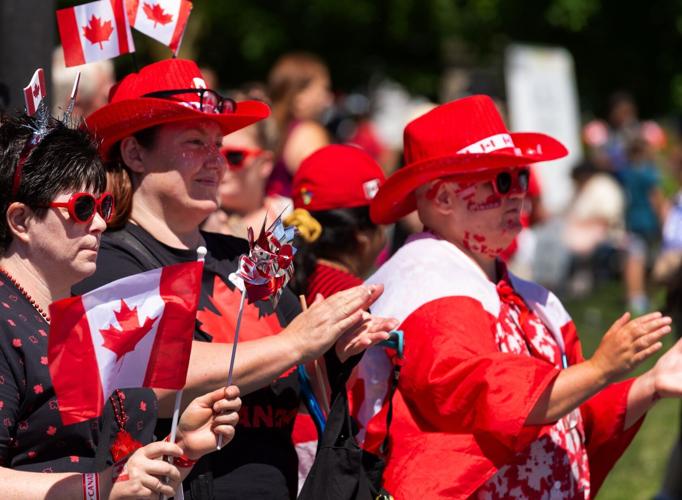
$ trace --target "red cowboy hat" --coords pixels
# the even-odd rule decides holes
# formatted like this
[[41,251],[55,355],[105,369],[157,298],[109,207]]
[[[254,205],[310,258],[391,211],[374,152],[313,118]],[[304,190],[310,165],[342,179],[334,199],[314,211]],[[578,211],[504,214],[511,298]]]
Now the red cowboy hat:
[[357,207],[369,205],[385,178],[380,166],[368,153],[357,147],[345,145],[330,145],[319,149],[303,160],[293,179],[292,192],[294,207],[315,211]]
[[[221,111],[216,107],[220,101],[220,97],[212,91],[206,91],[206,86],[198,67],[192,60],[168,59],[143,67],[140,72],[127,75],[110,93],[109,103],[87,117],[86,124],[102,141],[100,152],[105,158],[109,153],[111,147],[124,138],[138,131],[161,124],[187,120],[208,119],[218,123],[224,136],[269,116],[270,110],[266,104],[258,101],[242,101],[233,106],[233,101],[226,101]],[[188,89],[189,93],[171,92]]]
[[470,174],[532,164],[537,162],[557,159],[567,155],[568,151],[559,141],[547,135],[538,133],[509,133],[492,99],[484,95],[475,95],[439,106],[409,123],[404,131],[404,146],[405,166],[388,178],[370,205],[370,215],[374,223],[383,224],[392,223],[416,209],[415,189],[431,180],[459,174]]

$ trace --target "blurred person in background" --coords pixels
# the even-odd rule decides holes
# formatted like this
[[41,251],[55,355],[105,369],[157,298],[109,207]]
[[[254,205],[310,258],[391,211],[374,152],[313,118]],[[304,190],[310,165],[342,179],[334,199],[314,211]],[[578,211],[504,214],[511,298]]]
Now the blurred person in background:
[[571,273],[568,279],[568,291],[571,295],[580,296],[590,292],[595,282],[616,275],[620,276],[620,254],[624,246],[625,232],[625,223],[624,219],[625,201],[623,190],[612,174],[598,169],[589,159],[572,168],[571,174],[574,184],[574,195],[567,211],[563,241],[572,253]]
[[[383,227],[372,223],[369,216],[369,204],[384,180],[383,170],[367,152],[357,147],[345,145],[329,145],[318,150],[303,161],[293,180],[293,192],[294,212],[284,220],[286,224],[295,226],[298,231],[295,261],[295,274],[290,285],[294,293],[305,296],[308,303],[312,303],[318,294],[328,297],[339,291],[362,284],[365,278],[374,267],[377,256],[387,243]],[[317,443],[317,433],[310,416],[299,413],[295,422],[293,437],[299,457],[299,488],[303,483],[314,460]],[[320,388],[314,368],[308,370],[308,374],[317,382],[314,386]],[[351,396],[351,411],[358,405]]]
[[619,91],[613,93],[609,99],[609,103],[607,121],[596,119],[586,124],[583,130],[583,137],[586,143],[591,150],[590,156],[598,168],[613,172],[618,176],[628,162],[628,155],[627,151],[629,143],[638,137],[644,137],[655,150],[659,150],[664,147],[667,141],[664,131],[655,121],[648,120],[640,121],[636,102],[633,96],[627,92]]
[[320,58],[312,54],[302,52],[285,54],[276,61],[268,76],[268,93],[272,101],[272,115],[275,125],[276,138],[274,142],[275,146],[276,162],[268,186],[268,194],[277,194],[290,197],[292,178],[299,167],[303,159],[318,149],[330,143],[330,138],[327,131],[320,122],[323,112],[332,104],[332,95],[330,89],[331,82],[328,68]]
[[52,59],[52,77],[54,101],[53,114],[57,115],[65,111],[59,108],[59,103],[66,103],[71,93],[76,75],[80,71],[81,75],[76,102],[75,103],[73,115],[76,119],[87,116],[107,103],[110,90],[115,82],[114,65],[111,59],[102,60],[75,67],[65,67],[63,48],[59,46],[54,49]]
[[[671,172],[678,186],[678,191],[666,206],[663,221],[663,225],[661,251],[656,261],[652,272],[652,276],[655,282],[664,286],[666,291],[665,310],[673,319],[674,332],[678,338],[682,337],[682,149],[678,146],[672,153],[670,159]],[[668,463],[661,491],[656,497],[657,500],[669,500],[682,498],[682,428],[671,453]]]
[[266,130],[267,119],[223,137],[222,142],[221,154],[225,157],[227,168],[218,189],[219,209],[208,217],[202,226],[203,230],[246,238],[249,227],[260,228],[265,220],[267,228],[279,215],[287,215],[291,210],[291,199],[280,195],[266,193],[266,185],[273,170],[274,162],[274,154],[267,146],[268,142]]
[[627,161],[618,174],[622,184],[626,199],[625,217],[627,236],[624,275],[628,308],[635,314],[641,314],[649,309],[649,300],[647,294],[647,270],[653,262],[661,234],[660,218],[663,214],[665,199],[660,184],[660,173],[653,159],[653,153],[650,145],[644,137],[639,136],[632,139],[627,147]]

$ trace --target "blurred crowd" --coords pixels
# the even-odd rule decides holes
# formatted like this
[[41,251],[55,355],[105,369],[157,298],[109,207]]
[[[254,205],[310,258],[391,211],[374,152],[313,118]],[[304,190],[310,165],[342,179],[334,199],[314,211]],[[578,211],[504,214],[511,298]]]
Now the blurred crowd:
[[[582,131],[583,153],[570,174],[574,192],[570,205],[562,213],[548,214],[542,200],[552,196],[552,185],[541,185],[537,176],[532,176],[523,224],[528,227],[503,255],[518,275],[547,282],[564,297],[583,297],[591,292],[597,284],[614,279],[624,282],[626,307],[637,315],[652,309],[652,289],[663,286],[667,291],[668,311],[675,311],[674,303],[680,292],[675,288],[682,258],[682,195],[678,191],[682,177],[682,148],[677,125],[640,119],[634,96],[618,90],[609,97],[607,116],[585,121]],[[381,166],[387,177],[402,165],[402,130],[409,121],[436,106],[423,97],[413,96],[397,82],[386,80],[357,92],[335,92],[330,70],[322,59],[311,53],[290,53],[279,58],[262,82],[248,82],[235,89],[223,89],[213,68],[200,68],[209,88],[219,89],[236,100],[255,99],[268,103],[273,109],[271,118],[223,138],[223,148],[229,167],[220,187],[221,210],[206,219],[204,229],[244,237],[248,227],[257,227],[266,215],[269,222],[291,211],[291,182],[302,160],[318,149],[331,143],[352,144],[368,152]],[[76,105],[77,113],[86,116],[105,104],[115,77],[112,61],[102,61],[77,68],[85,73]],[[54,103],[65,103],[77,69],[65,67],[61,48],[56,48],[53,59]],[[401,246],[409,235],[422,229],[413,213],[388,230],[388,243],[377,264]],[[554,241],[558,235],[559,247],[552,246],[557,271],[543,280],[543,273],[533,268],[539,244],[534,232]],[[504,114],[505,102],[497,99],[499,109]]]

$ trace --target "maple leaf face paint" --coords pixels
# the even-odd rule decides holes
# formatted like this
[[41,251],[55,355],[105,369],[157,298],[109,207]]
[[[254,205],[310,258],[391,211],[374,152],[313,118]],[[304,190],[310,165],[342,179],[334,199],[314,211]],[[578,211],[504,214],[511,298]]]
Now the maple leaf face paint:
[[526,191],[518,190],[510,190],[508,194],[501,195],[493,185],[494,180],[468,180],[460,182],[447,182],[455,195],[456,203],[454,204],[452,222],[453,234],[457,235],[457,243],[468,252],[478,254],[490,258],[494,258],[503,252],[511,243],[521,229],[520,218]]

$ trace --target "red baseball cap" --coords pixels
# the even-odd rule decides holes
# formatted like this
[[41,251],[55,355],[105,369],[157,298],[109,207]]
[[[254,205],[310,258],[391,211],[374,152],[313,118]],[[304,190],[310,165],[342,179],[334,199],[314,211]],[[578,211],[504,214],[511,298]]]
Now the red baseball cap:
[[542,133],[513,133],[508,131],[492,99],[484,95],[474,95],[441,105],[410,122],[404,130],[404,146],[405,166],[388,178],[371,203],[370,214],[373,221],[378,224],[392,223],[416,209],[415,189],[432,180],[459,174],[476,173],[532,164],[537,162],[557,159],[568,155],[568,150],[557,140]]
[[368,206],[385,179],[382,169],[370,155],[360,148],[347,145],[329,145],[318,150],[303,160],[293,179],[293,197],[294,207],[315,211]]
[[137,73],[129,74],[111,90],[108,104],[97,110],[86,118],[86,124],[102,141],[100,148],[101,154],[106,158],[112,146],[124,138],[136,132],[157,125],[187,120],[208,119],[217,123],[225,135],[267,117],[270,113],[270,109],[265,103],[258,101],[242,101],[233,106],[231,100],[220,110],[216,107],[203,106],[202,99],[209,95],[213,105],[218,101],[217,94],[202,91],[206,86],[198,67],[193,61],[180,59],[168,59],[145,66]]

